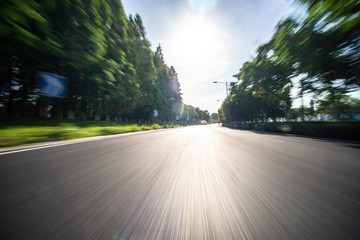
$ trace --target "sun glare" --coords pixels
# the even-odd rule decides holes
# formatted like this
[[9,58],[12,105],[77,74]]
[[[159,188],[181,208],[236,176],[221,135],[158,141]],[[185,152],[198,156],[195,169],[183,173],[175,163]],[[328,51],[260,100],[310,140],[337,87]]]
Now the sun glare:
[[201,16],[193,16],[193,17],[184,19],[179,23],[177,28],[172,33],[168,42],[170,49],[174,49],[176,51],[176,55],[178,59],[188,63],[189,64],[202,65],[206,65],[210,62],[215,60],[220,55],[222,55],[223,51],[223,45],[221,39],[221,34],[219,30],[216,25],[208,20]]
[[183,98],[185,102],[191,102],[195,104],[192,96],[196,95],[200,96],[204,95],[204,92],[212,82],[221,79],[221,77],[227,70],[229,66],[229,57],[231,54],[231,48],[228,47],[231,40],[228,33],[221,28],[219,22],[214,21],[212,14],[205,14],[190,10],[178,18],[177,22],[164,40],[163,44],[164,50],[167,54],[165,56],[169,62],[175,66],[181,82],[181,87],[183,91]]

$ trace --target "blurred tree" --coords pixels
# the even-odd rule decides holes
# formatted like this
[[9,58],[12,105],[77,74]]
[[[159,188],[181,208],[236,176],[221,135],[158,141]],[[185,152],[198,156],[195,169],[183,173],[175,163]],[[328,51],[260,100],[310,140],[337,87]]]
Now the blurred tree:
[[49,26],[47,21],[40,13],[41,5],[34,0],[24,1],[21,0],[17,1],[3,1],[0,5],[0,73],[1,77],[0,86],[0,102],[3,102],[8,115],[27,115],[31,114],[26,107],[29,107],[34,100],[35,88],[34,78],[37,64],[41,63],[41,57],[44,53],[46,49],[55,50],[54,46],[51,42],[47,41],[45,33]]
[[[19,0],[17,1],[5,1],[0,4],[0,46],[2,50],[0,54],[0,101],[6,108],[8,115],[35,116],[47,116],[49,108],[52,118],[63,118],[70,117],[108,120],[113,119],[143,120],[147,121],[153,118],[153,110],[159,110],[160,118],[167,121],[174,120],[176,116],[182,117],[186,105],[182,104],[181,88],[177,73],[174,67],[167,67],[160,44],[153,53],[140,15],[126,17],[121,1],[117,0],[82,0],[74,1],[66,0],[59,2],[48,0],[31,0],[27,1]],[[39,96],[35,76],[38,71],[50,72],[65,76],[68,80],[68,99],[62,99]],[[189,107],[188,116],[195,116]]]
[[333,88],[332,91],[324,97],[324,99],[318,101],[319,107],[318,105],[317,113],[323,114],[327,114],[331,115],[334,119],[341,119],[341,115],[343,114],[347,114],[349,115],[359,113],[360,108],[359,99],[355,99],[343,93],[336,91]]
[[[126,108],[132,112],[128,117],[135,119],[150,119],[156,106],[155,102],[156,94],[155,87],[156,71],[153,60],[153,54],[150,48],[150,43],[146,36],[146,34],[141,17],[137,15],[134,17],[130,15],[129,19],[130,27],[130,32],[129,36],[132,39],[128,42],[131,43],[130,49],[131,51],[127,54],[130,56],[130,60],[134,67],[136,75],[135,76],[135,80],[136,86],[130,86],[126,89],[133,91],[131,94],[132,98],[130,104],[134,110],[128,107]],[[137,91],[133,90],[137,89]]]
[[294,67],[294,73],[297,75],[303,74],[304,77],[302,83],[303,92],[310,91],[320,93],[325,91],[337,81],[342,80],[346,87],[350,90],[360,87],[360,48],[360,17],[358,13],[360,8],[360,4],[358,0],[340,1],[297,0],[308,8],[308,13],[306,19],[297,19],[289,18],[279,23],[276,28],[276,31],[272,39],[272,48],[280,61],[290,67]]
[[218,113],[213,113],[210,115],[210,119],[213,121],[217,122],[219,120]]
[[235,77],[239,80],[239,84],[232,86],[230,96],[226,99],[222,107],[223,109],[219,115],[226,121],[257,121],[259,118],[262,122],[268,118],[275,119],[279,117],[285,117],[291,106],[290,89],[292,85],[290,78],[292,76],[292,72],[287,66],[280,63],[276,59],[272,57],[270,50],[270,43],[260,46],[257,50],[257,54],[251,62],[246,62]]

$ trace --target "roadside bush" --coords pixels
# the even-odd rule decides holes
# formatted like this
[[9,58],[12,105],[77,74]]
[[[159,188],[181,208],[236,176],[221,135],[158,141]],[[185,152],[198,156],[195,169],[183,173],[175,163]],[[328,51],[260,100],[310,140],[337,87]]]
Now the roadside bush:
[[340,121],[338,122],[280,122],[262,123],[252,124],[230,123],[223,124],[223,126],[238,129],[256,130],[263,131],[273,132],[288,133],[309,136],[340,139],[355,140],[360,141],[360,121],[349,122],[351,121]]

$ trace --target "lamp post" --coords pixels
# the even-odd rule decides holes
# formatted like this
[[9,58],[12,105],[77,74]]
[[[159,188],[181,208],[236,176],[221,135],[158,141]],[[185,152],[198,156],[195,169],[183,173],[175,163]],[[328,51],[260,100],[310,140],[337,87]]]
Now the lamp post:
[[212,82],[215,83],[221,83],[226,85],[226,98],[228,95],[228,82],[214,81]]

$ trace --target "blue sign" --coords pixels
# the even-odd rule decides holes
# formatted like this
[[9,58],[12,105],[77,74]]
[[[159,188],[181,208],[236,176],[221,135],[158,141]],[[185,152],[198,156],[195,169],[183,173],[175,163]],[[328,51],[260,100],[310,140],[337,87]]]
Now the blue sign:
[[154,117],[158,117],[158,110],[154,110]]
[[40,90],[40,95],[43,95],[51,97],[66,98],[67,96],[67,78],[51,73],[39,72],[37,75],[37,79]]
[[179,120],[179,116],[176,116],[176,120]]

